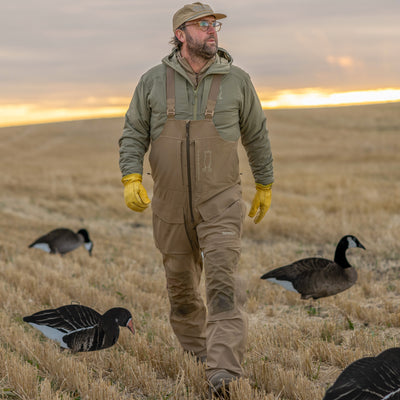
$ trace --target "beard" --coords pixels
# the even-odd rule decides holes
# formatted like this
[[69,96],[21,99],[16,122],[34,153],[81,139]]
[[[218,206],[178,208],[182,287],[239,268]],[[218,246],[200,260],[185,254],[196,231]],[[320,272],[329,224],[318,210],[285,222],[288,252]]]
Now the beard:
[[[208,60],[214,57],[217,52],[218,46],[218,40],[216,36],[211,35],[202,43],[198,41],[195,41],[193,37],[189,34],[187,34],[187,49],[193,56],[202,58]],[[215,39],[215,43],[211,44],[207,43],[207,40],[211,38],[211,37]]]

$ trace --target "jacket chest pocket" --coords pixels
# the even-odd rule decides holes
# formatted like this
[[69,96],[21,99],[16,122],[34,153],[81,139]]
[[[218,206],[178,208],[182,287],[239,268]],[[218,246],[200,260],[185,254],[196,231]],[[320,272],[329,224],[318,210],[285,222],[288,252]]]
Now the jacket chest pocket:
[[237,142],[226,141],[218,137],[208,138],[195,140],[194,146],[195,156],[195,168],[196,184],[200,190],[202,189],[206,190],[216,185],[223,185],[236,183],[239,178],[239,163],[237,151]]

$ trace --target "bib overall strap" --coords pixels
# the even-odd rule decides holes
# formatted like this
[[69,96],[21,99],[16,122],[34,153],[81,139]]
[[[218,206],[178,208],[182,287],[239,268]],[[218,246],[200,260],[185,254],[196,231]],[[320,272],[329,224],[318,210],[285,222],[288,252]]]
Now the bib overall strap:
[[213,77],[207,103],[205,114],[205,119],[212,119],[213,117],[216,103],[219,92],[221,82],[223,75],[221,74],[215,74]]
[[171,67],[167,66],[166,77],[166,83],[167,105],[167,119],[174,119],[175,117],[175,72]]
[[[167,102],[167,119],[175,119],[175,71],[171,67],[167,66],[166,84]],[[221,82],[223,75],[221,74],[217,74],[213,76],[207,103],[205,114],[205,119],[212,119],[214,112],[217,99],[219,92]]]

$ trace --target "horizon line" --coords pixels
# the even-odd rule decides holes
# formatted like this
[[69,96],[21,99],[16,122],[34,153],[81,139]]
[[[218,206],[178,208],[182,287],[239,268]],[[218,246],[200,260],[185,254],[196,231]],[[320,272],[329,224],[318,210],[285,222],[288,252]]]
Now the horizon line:
[[[400,102],[400,89],[391,88],[353,91],[332,93],[320,88],[305,88],[297,90],[283,90],[275,93],[273,98],[266,99],[264,93],[260,92],[262,110],[287,109],[326,108],[367,105],[380,104]],[[115,99],[105,99],[111,106],[87,107],[76,108],[70,107],[47,108],[32,104],[6,105],[0,107],[0,128],[9,127],[52,123],[94,119],[123,117],[127,110],[130,99],[126,99],[120,98],[118,103],[126,102],[127,106],[116,105]],[[91,101],[93,105],[93,98],[91,98]]]

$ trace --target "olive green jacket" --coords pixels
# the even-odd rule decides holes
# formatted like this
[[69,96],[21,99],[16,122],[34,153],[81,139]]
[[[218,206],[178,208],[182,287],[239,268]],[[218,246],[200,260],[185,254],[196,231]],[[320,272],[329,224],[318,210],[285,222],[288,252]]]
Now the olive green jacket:
[[215,61],[203,75],[196,88],[182,66],[177,59],[176,50],[162,60],[162,64],[155,66],[142,76],[137,86],[125,117],[123,133],[119,141],[120,149],[120,168],[123,176],[134,173],[143,173],[143,158],[149,147],[150,143],[160,135],[167,119],[166,90],[166,65],[171,66],[176,72],[175,77],[176,119],[185,120],[199,120],[204,118],[208,95],[213,74],[223,74],[220,91],[218,97],[213,121],[220,136],[226,140],[235,141],[240,138],[248,156],[255,182],[266,185],[273,182],[272,156],[266,123],[266,118],[255,90],[248,74],[241,69],[233,65],[231,56],[224,50],[220,48],[216,56]]

